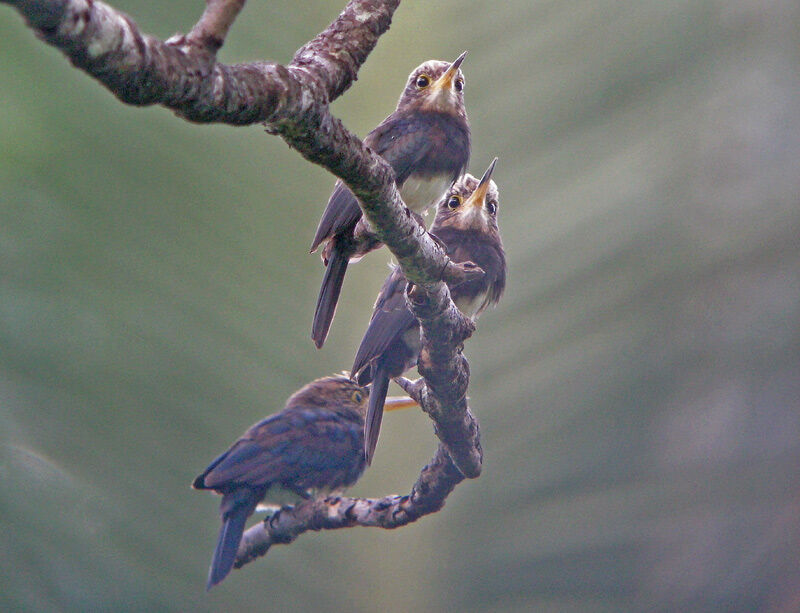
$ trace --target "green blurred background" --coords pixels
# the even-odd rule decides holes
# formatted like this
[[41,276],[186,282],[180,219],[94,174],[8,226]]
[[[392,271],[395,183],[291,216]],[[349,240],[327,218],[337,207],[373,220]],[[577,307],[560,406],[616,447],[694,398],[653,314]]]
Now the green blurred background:
[[[351,89],[333,109],[360,136],[391,112],[409,71],[426,58],[452,59],[468,48],[466,97],[474,135],[472,173],[499,155],[500,221],[510,263],[509,289],[498,308],[485,314],[467,350],[472,368],[471,400],[482,425],[485,466],[482,478],[459,485],[442,512],[397,531],[358,529],[308,535],[233,574],[209,595],[202,589],[218,528],[217,498],[188,488],[195,475],[251,423],[281,407],[288,394],[310,379],[349,367],[390,256],[380,251],[351,270],[327,346],[316,352],[308,335],[322,265],[306,251],[334,179],[259,128],[190,125],[163,109],[127,107],[31,34],[11,7],[0,12],[0,610],[48,610],[597,611],[800,611],[800,6],[793,0],[586,2],[405,2]],[[221,61],[289,60],[296,49],[336,17],[345,0],[249,3],[221,54]],[[388,415],[375,464],[351,491],[359,496],[406,492],[437,445],[428,418],[413,411]],[[159,38],[187,30],[203,8],[199,1],[116,3]]]

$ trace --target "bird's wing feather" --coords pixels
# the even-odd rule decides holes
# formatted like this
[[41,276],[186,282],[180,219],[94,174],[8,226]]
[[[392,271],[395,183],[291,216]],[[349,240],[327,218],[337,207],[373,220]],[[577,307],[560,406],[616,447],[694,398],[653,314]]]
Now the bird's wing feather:
[[356,224],[361,216],[361,210],[353,193],[339,180],[336,184],[318,225],[311,247],[311,251],[316,250],[322,242]]
[[[412,121],[402,116],[391,115],[366,136],[364,143],[385,159],[392,167],[395,173],[397,185],[402,185],[422,158],[427,154],[430,144],[426,137],[427,131],[423,123]],[[341,181],[337,181],[321,218],[311,246],[312,251],[329,238],[354,226],[361,216],[361,210],[354,195]]]
[[223,489],[238,486],[258,487],[273,483],[295,483],[302,489],[327,485],[326,471],[343,465],[353,457],[354,449],[360,449],[359,437],[362,426],[354,420],[346,420],[330,411],[316,408],[312,409],[294,409],[281,412],[256,424],[226,452],[217,459],[201,477],[204,488]]
[[412,172],[417,164],[426,156],[432,145],[429,136],[429,130],[426,122],[404,116],[398,116],[392,115],[370,133],[364,143],[385,159],[391,165],[396,177],[397,184],[402,185]]
[[408,308],[405,299],[405,293],[406,279],[398,266],[389,276],[384,283],[375,305],[370,323],[358,349],[351,374],[355,375],[386,350],[394,340],[401,336],[415,321],[414,316]]

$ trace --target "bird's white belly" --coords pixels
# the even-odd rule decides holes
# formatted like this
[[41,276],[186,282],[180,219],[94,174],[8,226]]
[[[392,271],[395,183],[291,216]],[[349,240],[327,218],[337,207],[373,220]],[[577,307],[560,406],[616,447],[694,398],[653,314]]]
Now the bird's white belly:
[[418,352],[420,344],[420,336],[421,332],[418,326],[411,326],[403,335],[403,340],[406,345],[411,348],[413,352]]
[[439,200],[450,185],[450,181],[448,175],[443,174],[419,178],[412,176],[405,181],[400,189],[400,193],[405,204],[412,210],[417,213],[422,213]]
[[296,493],[279,485],[281,484],[273,483],[268,489],[263,500],[256,507],[256,511],[273,511],[283,506],[296,504],[304,499]]
[[476,319],[484,305],[487,298],[487,291],[472,298],[461,297],[453,301],[458,309],[466,316],[472,319]]

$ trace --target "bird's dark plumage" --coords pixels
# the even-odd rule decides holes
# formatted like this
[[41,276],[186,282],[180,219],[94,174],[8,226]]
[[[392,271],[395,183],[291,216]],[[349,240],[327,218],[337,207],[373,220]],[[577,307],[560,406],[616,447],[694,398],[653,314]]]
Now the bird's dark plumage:
[[[455,262],[472,261],[486,273],[481,277],[450,288],[453,301],[464,314],[475,319],[488,307],[499,300],[505,288],[506,270],[505,256],[497,224],[498,190],[491,177],[494,161],[480,182],[468,173],[454,183],[437,205],[437,214],[430,231],[445,245],[448,256]],[[351,374],[362,385],[373,382],[366,419],[365,448],[367,463],[371,463],[379,431],[384,402],[390,379],[399,375],[416,364],[420,346],[419,327],[405,300],[406,279],[398,266],[386,280],[377,299],[370,323],[358,349]]]
[[[412,72],[395,111],[364,138],[364,143],[380,155],[392,166],[403,200],[412,211],[420,213],[433,204],[446,187],[464,172],[469,160],[470,148],[470,130],[463,102],[463,78],[459,68],[465,53],[454,62],[427,61]],[[318,347],[322,346],[329,330],[349,262],[380,246],[380,242],[373,238],[359,241],[356,237],[370,234],[361,220],[361,211],[355,196],[342,182],[338,181],[322,216],[311,246],[312,252],[326,242],[322,256],[327,268],[318,298],[312,329],[312,338]]]
[[[312,324],[312,338],[319,349],[327,336],[334,315],[349,262],[349,258],[346,248],[334,247],[329,251],[325,270],[317,301],[314,318]],[[333,241],[338,240],[334,237]]]
[[353,484],[364,471],[363,434],[368,390],[345,377],[326,377],[310,383],[290,397],[282,411],[255,424],[224,453],[214,460],[204,472],[195,479],[193,487],[197,489],[210,489],[222,494],[220,513],[222,524],[208,579],[208,589],[223,580],[233,566],[246,521],[264,497],[270,498],[272,488],[290,491],[301,497],[308,497],[312,491],[326,491],[337,490]]

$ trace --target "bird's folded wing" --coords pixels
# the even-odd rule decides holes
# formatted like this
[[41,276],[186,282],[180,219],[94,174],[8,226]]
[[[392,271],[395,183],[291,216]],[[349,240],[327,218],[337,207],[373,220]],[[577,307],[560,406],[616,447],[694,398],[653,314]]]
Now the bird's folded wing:
[[[330,411],[315,408],[286,411],[270,417],[255,425],[226,452],[216,459],[202,476],[204,487],[216,489],[244,485],[256,487],[271,483],[298,483],[302,489],[320,486],[315,482],[326,483],[324,471],[339,467],[352,458],[353,450],[360,448],[361,425],[354,420],[346,420]],[[310,479],[313,483],[305,483]]]
[[[426,138],[427,131],[423,122],[414,122],[402,117],[390,116],[366,137],[364,143],[385,159],[393,168],[398,186],[402,184],[413,171],[416,164],[427,154],[430,144]],[[319,224],[310,250],[316,250],[320,244],[331,237],[352,227],[361,216],[361,210],[355,196],[341,181],[337,181]]]
[[373,360],[385,352],[394,340],[402,336],[415,320],[414,316],[406,305],[405,294],[406,280],[398,266],[386,280],[376,302],[370,323],[358,349],[351,374],[355,376]]

